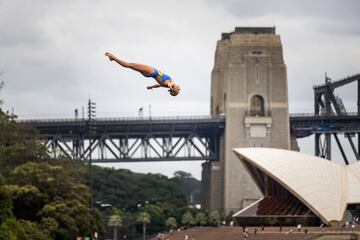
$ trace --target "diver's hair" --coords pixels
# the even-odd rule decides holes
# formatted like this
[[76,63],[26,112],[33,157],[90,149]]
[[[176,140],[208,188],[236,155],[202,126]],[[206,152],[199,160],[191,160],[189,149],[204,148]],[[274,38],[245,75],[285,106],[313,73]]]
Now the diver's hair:
[[170,89],[168,90],[170,94],[170,95],[175,96],[177,96],[179,94],[180,90],[180,86],[179,85],[175,85],[175,89]]
[[170,95],[175,96],[177,96],[179,92],[180,91],[175,92],[177,91],[169,91],[170,93]]

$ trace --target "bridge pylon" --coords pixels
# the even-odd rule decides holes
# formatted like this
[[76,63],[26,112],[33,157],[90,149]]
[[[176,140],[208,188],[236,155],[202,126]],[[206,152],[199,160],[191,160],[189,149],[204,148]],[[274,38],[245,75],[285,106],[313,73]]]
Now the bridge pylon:
[[282,46],[280,36],[275,33],[275,27],[237,27],[234,32],[222,34],[221,40],[218,41],[215,56],[215,62],[211,79],[211,117],[219,117],[226,114],[225,133],[220,139],[219,160],[203,164],[203,191],[204,197],[203,206],[207,208],[224,210],[225,212],[236,211],[245,207],[262,197],[260,191],[243,166],[232,152],[232,148],[243,147],[268,147],[290,149],[290,140],[288,106],[287,73],[283,58]]

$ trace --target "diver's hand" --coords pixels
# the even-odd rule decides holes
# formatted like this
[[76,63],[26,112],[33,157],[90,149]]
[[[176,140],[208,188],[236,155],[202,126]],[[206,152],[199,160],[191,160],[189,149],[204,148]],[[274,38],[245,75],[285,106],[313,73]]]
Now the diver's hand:
[[111,54],[113,53],[106,52],[105,55],[106,56],[108,57],[110,61],[113,61],[115,59],[115,55]]

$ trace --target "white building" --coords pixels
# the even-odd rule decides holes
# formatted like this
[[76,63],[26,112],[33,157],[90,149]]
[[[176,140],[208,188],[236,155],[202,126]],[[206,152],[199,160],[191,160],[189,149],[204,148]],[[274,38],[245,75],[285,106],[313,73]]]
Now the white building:
[[278,224],[292,224],[297,223],[312,224],[316,224],[320,221],[326,224],[333,225],[338,225],[351,213],[347,209],[360,205],[360,161],[346,166],[314,156],[298,152],[280,149],[264,148],[238,148],[233,150],[245,167],[261,191],[264,197],[234,215],[238,221],[256,219],[259,223],[259,219],[264,218],[265,224],[272,217],[277,217]]

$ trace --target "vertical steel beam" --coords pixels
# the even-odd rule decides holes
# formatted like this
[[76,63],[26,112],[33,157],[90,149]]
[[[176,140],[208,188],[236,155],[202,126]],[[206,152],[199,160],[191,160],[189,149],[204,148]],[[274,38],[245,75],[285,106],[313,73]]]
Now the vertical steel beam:
[[326,92],[324,96],[325,100],[325,104],[326,116],[330,116],[332,111],[331,104],[331,95],[332,93],[330,88],[329,86],[326,90]]
[[343,115],[341,111],[340,107],[337,101],[336,100],[334,95],[333,92],[330,92],[330,101],[332,102],[332,106],[333,105],[337,115],[341,116],[342,115]]
[[350,164],[349,163],[347,159],[346,155],[338,138],[337,133],[335,133],[333,134],[335,139],[337,143],[339,148],[344,160],[346,165]]
[[[326,113],[327,116],[331,116],[332,114],[331,99],[333,96],[333,92],[329,85],[329,87],[327,89],[325,97],[325,101]],[[331,133],[327,133],[325,134],[326,148],[326,159],[331,160]]]
[[317,133],[315,133],[315,156],[320,156],[320,138],[321,134]]
[[106,159],[104,158],[105,154],[105,139],[106,139],[105,137],[101,137],[99,140],[99,145],[100,155],[100,159],[102,160]]
[[352,138],[350,134],[346,134],[346,138],[347,137],[349,141],[353,151],[357,160],[360,160],[359,158],[359,154],[358,154],[355,146],[352,140]]
[[325,158],[329,160],[331,160],[331,133],[326,133],[325,136]]
[[319,98],[321,98],[321,94],[320,96],[316,93],[316,89],[315,91],[314,96],[314,101],[315,113],[314,111],[315,115],[315,116],[319,116],[319,112],[320,108]]
[[[319,116],[319,109],[320,111],[319,102],[319,98],[318,94],[314,88],[314,112],[315,116]],[[320,134],[315,133],[315,154],[316,156],[320,156],[320,143],[319,145],[320,138]],[[321,98],[321,95],[320,96]]]

